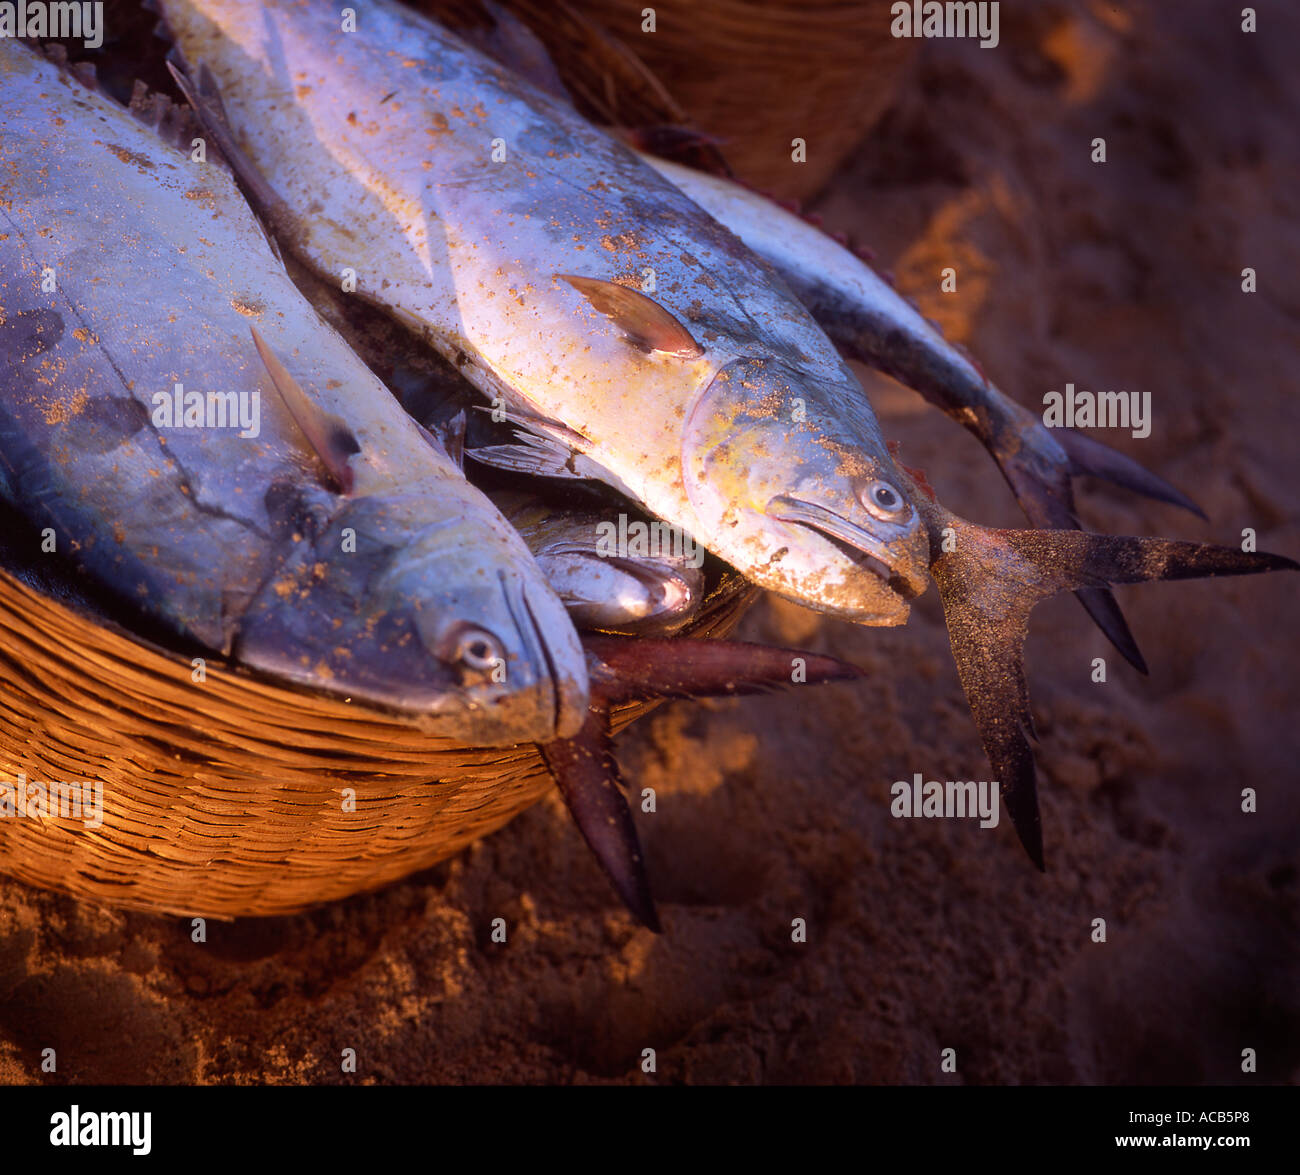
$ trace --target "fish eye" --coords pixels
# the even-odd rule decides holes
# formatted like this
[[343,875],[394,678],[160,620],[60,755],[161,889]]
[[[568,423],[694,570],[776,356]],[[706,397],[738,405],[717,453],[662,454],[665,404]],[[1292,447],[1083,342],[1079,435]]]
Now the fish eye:
[[496,636],[487,630],[472,624],[462,624],[454,627],[442,640],[437,651],[440,658],[445,662],[473,672],[488,672],[505,662],[505,649]]
[[487,671],[504,661],[504,650],[494,636],[485,630],[477,628],[468,628],[461,634],[456,647],[455,659],[468,668],[480,671]]
[[902,512],[906,504],[902,494],[890,483],[881,480],[877,480],[868,484],[860,494],[861,501],[871,512],[880,516],[896,515]]

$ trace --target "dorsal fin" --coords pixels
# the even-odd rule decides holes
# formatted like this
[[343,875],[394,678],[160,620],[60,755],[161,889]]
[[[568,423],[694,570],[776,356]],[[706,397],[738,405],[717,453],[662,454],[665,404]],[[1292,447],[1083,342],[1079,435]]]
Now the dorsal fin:
[[610,281],[567,274],[556,274],[583,294],[597,311],[607,316],[623,330],[628,342],[639,350],[650,352],[655,351],[688,359],[700,358],[705,351],[680,321],[658,303],[637,291]]
[[255,328],[250,326],[253,340],[284,406],[300,429],[314,453],[320,460],[342,493],[351,494],[354,482],[354,475],[349,458],[360,451],[360,446],[349,426],[337,416],[326,412],[311,399],[280,362]]
[[491,28],[479,30],[461,29],[461,36],[468,36],[479,49],[516,75],[522,77],[537,88],[568,107],[572,107],[572,99],[546,46],[532,29],[520,16],[491,0],[481,0],[481,6],[491,19]]
[[[127,109],[136,120],[153,131],[168,145],[190,155],[194,138],[202,133],[197,117],[189,107],[176,105],[166,94],[151,89],[143,81],[135,80]],[[225,164],[216,145],[212,142],[207,161]]]
[[278,257],[281,242],[291,251],[303,252],[302,237],[294,213],[274,190],[239,144],[227,120],[218,84],[206,64],[200,63],[196,71],[190,72],[177,46],[173,46],[166,63],[175,83],[188,102],[203,131],[215,142],[219,153],[240,185],[251,207],[265,227],[267,237]]

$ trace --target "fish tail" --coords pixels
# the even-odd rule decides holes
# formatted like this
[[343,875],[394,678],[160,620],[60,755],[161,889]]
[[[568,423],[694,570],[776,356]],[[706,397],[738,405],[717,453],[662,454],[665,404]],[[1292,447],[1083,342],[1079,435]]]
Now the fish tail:
[[940,591],[954,660],[983,745],[1001,787],[1002,800],[1022,844],[1039,870],[1045,868],[1034,762],[1028,739],[1035,736],[1022,657],[1030,614],[1037,602],[1064,589],[1106,594],[1111,584],[1249,574],[1280,570],[1300,570],[1300,564],[1282,556],[1208,544],[1153,538],[1098,535],[1077,530],[997,530],[976,526],[935,506],[931,508],[932,574]]
[[[1205,519],[1204,513],[1192,499],[1124,454],[1070,429],[1053,430],[1047,435],[1053,444],[1050,452],[1045,444],[1036,444],[1032,433],[1044,427],[1035,420],[1028,436],[1024,427],[1009,430],[1015,440],[995,440],[989,445],[1028,520],[1036,527],[1055,529],[1079,528],[1071,477],[1093,475],[1152,498],[1177,505]],[[1147,674],[1147,665],[1114,596],[1105,588],[1080,588],[1075,595],[1106,637],[1139,672]]]
[[858,668],[826,655],[726,640],[607,636],[588,634],[583,637],[592,689],[587,720],[577,736],[544,744],[540,750],[583,837],[626,906],[639,921],[658,934],[661,929],[633,817],[623,793],[625,788],[612,747],[610,712],[616,704],[653,699],[766,693],[791,684],[812,684],[861,677]]
[[[921,394],[974,434],[993,456],[1027,518],[1036,528],[1079,529],[1072,479],[1086,475],[1102,479],[1153,499],[1179,506],[1204,519],[1204,513],[1190,497],[1124,454],[1069,428],[1048,428],[1042,419],[991,384],[973,359],[964,355],[961,366],[946,362],[934,367],[902,352],[881,366],[918,389]],[[1104,587],[1076,591],[1081,604],[1108,639],[1139,672],[1147,673],[1147,665],[1113,595]]]
[[1181,507],[1205,520],[1206,514],[1190,497],[1124,454],[1085,435],[1069,429],[1062,429],[1054,435],[1070,459],[1070,472],[1075,475],[1088,475],[1104,479],[1147,497]]
[[607,707],[593,702],[586,722],[576,737],[546,744],[539,749],[580,832],[628,910],[644,925],[656,933],[662,932],[631,811],[622,793],[624,786],[613,751]]

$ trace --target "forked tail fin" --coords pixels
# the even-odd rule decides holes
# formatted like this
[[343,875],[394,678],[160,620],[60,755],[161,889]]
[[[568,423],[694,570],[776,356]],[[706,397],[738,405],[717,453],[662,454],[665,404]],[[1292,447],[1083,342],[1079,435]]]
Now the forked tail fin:
[[829,656],[733,641],[672,638],[637,638],[584,635],[592,690],[588,719],[576,738],[549,743],[540,748],[579,830],[627,907],[644,924],[657,933],[660,928],[632,815],[622,793],[624,787],[612,749],[609,716],[614,704],[658,698],[735,695],[770,692],[794,683],[812,684],[860,677],[859,669]]
[[[1190,498],[1125,455],[1071,429],[1047,430],[1023,413],[1018,417],[1029,422],[994,432],[990,448],[1027,517],[1035,527],[1054,529],[1078,528],[1072,480],[1075,476],[1091,476],[1106,480],[1153,499],[1179,506],[1204,518],[1204,513]],[[1076,596],[1102,631],[1130,663],[1143,674],[1147,673],[1146,662],[1111,592],[1105,587],[1077,587]]]
[[952,650],[962,686],[1018,836],[1039,870],[1045,868],[1034,762],[1028,739],[1034,732],[1022,659],[1030,612],[1039,601],[1062,590],[1105,589],[1114,584],[1252,574],[1277,570],[1300,570],[1300,564],[1282,556],[1198,543],[1155,538],[1103,536],[1076,530],[1000,530],[981,527],[951,514],[920,492],[915,497],[927,515],[931,541],[931,572],[941,597]]

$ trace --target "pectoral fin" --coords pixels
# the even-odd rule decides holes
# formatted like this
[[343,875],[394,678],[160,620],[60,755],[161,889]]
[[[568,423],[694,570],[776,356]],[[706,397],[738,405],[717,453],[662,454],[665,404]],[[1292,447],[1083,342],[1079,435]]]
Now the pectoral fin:
[[254,327],[250,327],[253,340],[284,406],[302,433],[312,452],[321,462],[341,493],[351,494],[354,482],[354,475],[349,459],[361,450],[354,433],[342,419],[325,411],[312,400],[284,367]]
[[465,451],[468,456],[479,463],[496,468],[542,477],[583,479],[588,476],[577,469],[577,460],[581,455],[562,443],[527,433],[520,433],[520,444],[483,446]]
[[513,445],[493,445],[464,450],[465,455],[482,464],[514,472],[553,478],[601,481],[628,497],[636,500],[636,496],[617,475],[589,456],[579,446],[585,439],[559,423],[509,410],[504,414],[507,421],[517,427],[520,443]]
[[586,297],[595,309],[608,317],[625,332],[625,337],[632,346],[647,353],[658,352],[688,359],[698,358],[704,354],[704,350],[680,321],[658,303],[637,291],[609,281],[566,274],[556,274]]

